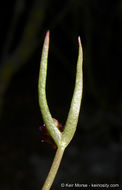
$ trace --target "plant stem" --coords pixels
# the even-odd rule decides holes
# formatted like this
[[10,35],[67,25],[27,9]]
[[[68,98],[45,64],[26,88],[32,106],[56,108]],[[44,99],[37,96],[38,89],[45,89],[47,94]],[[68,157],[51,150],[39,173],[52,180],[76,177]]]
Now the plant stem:
[[65,149],[64,147],[59,147],[56,152],[53,162],[47,177],[45,182],[42,188],[42,190],[49,190],[53,182],[57,172],[60,165],[61,160]]

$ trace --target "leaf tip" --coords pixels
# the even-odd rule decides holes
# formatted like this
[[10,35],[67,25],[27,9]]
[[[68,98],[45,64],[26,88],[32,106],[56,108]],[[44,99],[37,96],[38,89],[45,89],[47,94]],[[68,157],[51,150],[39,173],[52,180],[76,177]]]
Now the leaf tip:
[[81,45],[81,39],[79,35],[78,37],[78,43],[80,47]]
[[46,38],[49,38],[50,34],[50,30],[47,30],[46,34]]
[[48,50],[49,46],[49,41],[50,35],[50,33],[49,29],[46,33],[44,43],[44,49],[47,48]]

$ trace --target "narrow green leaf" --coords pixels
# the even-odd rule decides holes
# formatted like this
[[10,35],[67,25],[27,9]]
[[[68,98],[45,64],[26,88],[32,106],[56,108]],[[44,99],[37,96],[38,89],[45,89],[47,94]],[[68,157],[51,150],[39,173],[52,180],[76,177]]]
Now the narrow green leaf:
[[70,109],[68,115],[67,121],[66,122],[65,127],[63,132],[61,142],[62,140],[62,146],[67,146],[70,142],[74,135],[77,125],[80,109],[81,101],[82,97],[83,85],[83,74],[82,67],[83,57],[83,53],[81,43],[80,37],[78,37],[79,51],[77,64],[76,79],[74,91],[71,103]]
[[39,80],[38,86],[39,102],[40,108],[44,122],[46,126],[49,133],[57,145],[58,146],[61,139],[61,133],[57,127],[56,126],[53,120],[50,112],[48,106],[46,96],[46,84],[47,68],[48,57],[49,43],[49,31],[48,31],[45,38],[43,47],[42,52],[40,67]]

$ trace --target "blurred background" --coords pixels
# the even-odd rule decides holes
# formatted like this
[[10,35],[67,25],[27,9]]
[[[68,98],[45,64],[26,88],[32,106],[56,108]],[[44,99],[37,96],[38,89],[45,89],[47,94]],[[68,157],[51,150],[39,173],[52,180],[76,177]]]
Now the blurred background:
[[0,24],[1,28],[0,33],[0,131],[0,149],[1,153],[0,160],[1,179],[0,186],[1,190],[35,190],[40,189],[46,177],[52,162],[55,152],[51,145],[41,142],[42,135],[38,129],[43,123],[38,103],[38,77],[41,53],[44,37],[47,30],[51,30],[47,80],[47,100],[53,117],[57,119],[64,125],[66,120],[73,92],[78,51],[78,44],[77,37],[81,37],[84,53],[84,63],[83,67],[84,75],[84,87],[82,105],[77,130],[75,135],[72,141],[66,150],[57,176],[53,185],[52,189],[61,189],[61,183],[85,183],[89,184],[94,183],[111,183],[118,184],[122,187],[122,108],[122,87],[121,89],[122,77],[120,58],[122,39],[122,0],[113,1],[99,0],[69,0],[65,1],[47,0],[16,0],[10,1],[8,0],[1,3],[0,10]]

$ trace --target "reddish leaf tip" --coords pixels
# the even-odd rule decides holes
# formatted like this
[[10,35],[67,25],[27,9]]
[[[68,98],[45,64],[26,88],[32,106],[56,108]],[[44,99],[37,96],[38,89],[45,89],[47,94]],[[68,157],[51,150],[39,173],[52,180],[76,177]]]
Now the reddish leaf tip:
[[50,35],[50,31],[48,30],[46,33],[45,37],[44,42],[43,48],[45,49],[49,49],[49,42],[50,38],[49,40]]
[[48,29],[46,33],[46,38],[49,38],[50,32]]
[[81,45],[81,39],[79,35],[78,39],[78,43],[80,47]]

